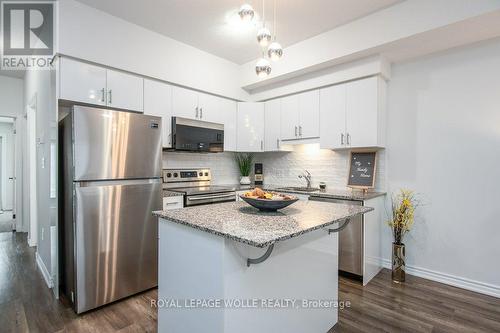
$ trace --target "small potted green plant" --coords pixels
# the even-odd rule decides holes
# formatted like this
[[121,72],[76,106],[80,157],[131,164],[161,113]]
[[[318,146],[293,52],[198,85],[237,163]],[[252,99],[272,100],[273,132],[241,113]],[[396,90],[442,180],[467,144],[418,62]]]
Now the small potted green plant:
[[388,223],[392,230],[393,235],[392,254],[392,280],[397,283],[405,281],[405,245],[403,242],[405,236],[410,231],[414,221],[414,213],[419,204],[414,191],[401,189],[400,192],[392,196],[392,218]]
[[241,175],[240,184],[244,185],[248,185],[252,183],[249,177],[251,170],[252,165],[253,163],[254,155],[251,153],[238,153],[235,155],[235,159]]

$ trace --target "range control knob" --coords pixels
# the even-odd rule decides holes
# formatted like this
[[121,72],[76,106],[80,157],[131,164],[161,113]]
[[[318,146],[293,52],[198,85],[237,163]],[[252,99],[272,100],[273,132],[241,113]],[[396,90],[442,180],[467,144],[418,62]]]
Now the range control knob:
[[171,173],[167,173],[167,178],[169,178],[173,175]]
[[173,175],[174,177],[178,177],[178,173],[174,173]]
[[203,175],[203,173],[201,172],[199,172],[199,176],[202,177]]
[[205,176],[207,176],[208,178],[209,174],[208,172],[207,172],[205,172]]

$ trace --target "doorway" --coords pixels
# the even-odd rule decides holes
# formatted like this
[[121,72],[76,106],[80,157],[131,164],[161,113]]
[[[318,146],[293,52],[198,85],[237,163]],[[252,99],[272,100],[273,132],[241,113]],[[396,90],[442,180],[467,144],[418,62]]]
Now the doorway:
[[15,148],[14,125],[14,119],[1,117],[0,120],[0,232],[10,232],[15,230],[14,212],[15,202],[15,175]]

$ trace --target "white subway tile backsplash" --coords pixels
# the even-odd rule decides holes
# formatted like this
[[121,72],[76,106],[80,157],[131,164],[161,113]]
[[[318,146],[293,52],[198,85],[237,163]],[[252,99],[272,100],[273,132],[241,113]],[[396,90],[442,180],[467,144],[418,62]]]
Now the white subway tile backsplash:
[[[337,188],[341,189],[346,188],[349,164],[349,151],[335,151],[320,149],[318,145],[297,145],[292,152],[276,152],[256,153],[255,162],[264,163],[264,179],[266,184],[285,186],[302,186],[306,183],[297,177],[307,169],[312,175],[312,185],[317,187],[320,182],[325,182],[328,188]],[[234,158],[234,153],[202,154],[194,153],[164,152],[163,157],[163,168],[188,168],[207,167],[212,169],[213,184],[233,184],[239,182],[239,173]],[[378,155],[376,181],[376,190],[386,190],[385,163],[385,153],[382,149]]]

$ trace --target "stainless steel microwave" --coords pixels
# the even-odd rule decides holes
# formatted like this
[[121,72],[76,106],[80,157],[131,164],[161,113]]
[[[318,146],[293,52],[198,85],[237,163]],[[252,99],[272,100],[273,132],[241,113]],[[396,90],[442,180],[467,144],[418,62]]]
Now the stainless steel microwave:
[[172,117],[172,149],[178,151],[205,152],[224,152],[224,125],[216,123],[209,122],[185,118],[179,117]]

